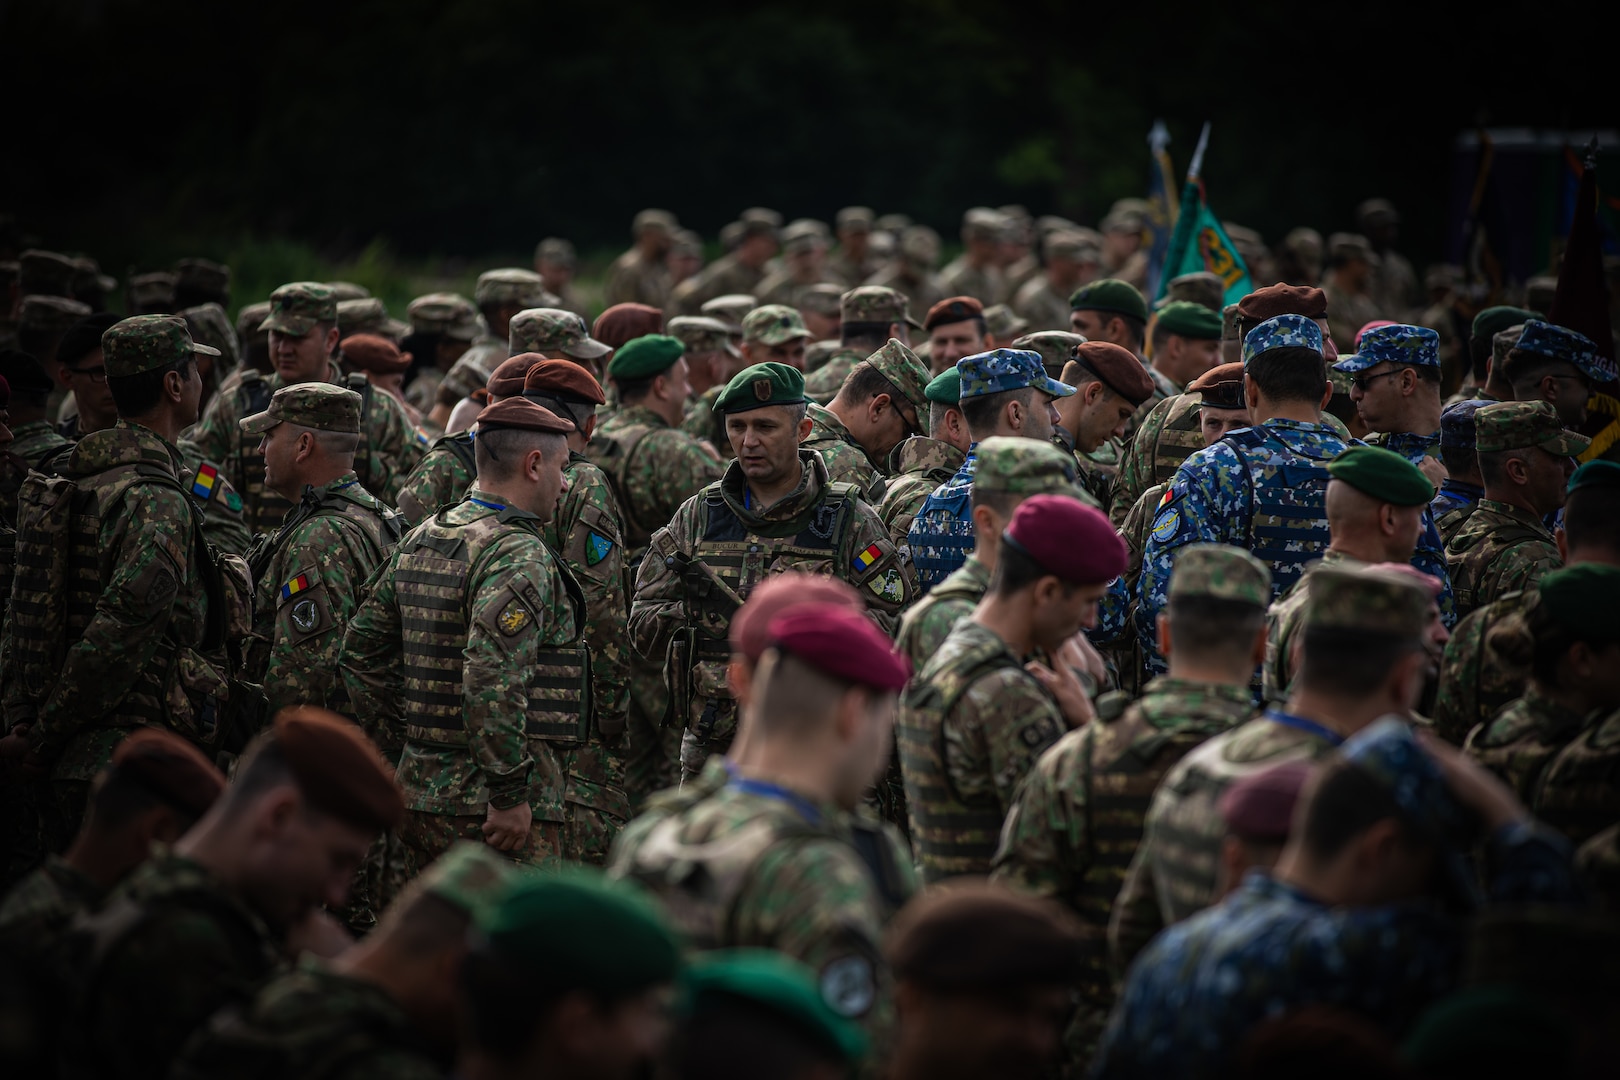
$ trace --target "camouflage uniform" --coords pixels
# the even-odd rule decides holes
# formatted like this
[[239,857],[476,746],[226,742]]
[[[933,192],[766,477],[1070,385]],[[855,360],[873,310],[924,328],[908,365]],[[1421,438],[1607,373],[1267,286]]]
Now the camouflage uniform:
[[889,460],[889,477],[878,509],[879,515],[897,545],[905,543],[912,523],[930,493],[953,476],[966,459],[965,453],[948,443],[923,436],[916,436],[903,441],[891,452]]
[[671,426],[649,407],[637,404],[620,409],[597,427],[585,454],[612,482],[624,527],[624,538],[632,565],[644,551],[654,532],[672,518],[680,506],[692,495],[721,476],[724,466],[685,432]]
[[724,416],[714,409],[714,404],[725,387],[723,383],[712,387],[692,400],[688,406],[680,430],[696,442],[708,442],[724,458],[731,457],[731,448],[724,424]]
[[18,425],[12,429],[14,440],[9,448],[10,452],[24,460],[32,468],[38,468],[45,458],[69,446],[71,441],[60,434],[47,420],[42,419]]
[[801,443],[801,448],[814,451],[822,457],[831,481],[851,484],[867,499],[875,503],[881,500],[883,492],[883,478],[863,449],[856,442],[838,416],[820,405],[809,403],[807,413],[812,425],[810,433]]
[[1308,598],[1309,581],[1313,572],[1322,566],[1336,566],[1346,569],[1358,569],[1368,564],[1330,548],[1324,552],[1320,561],[1308,567],[1302,577],[1271,605],[1268,614],[1268,633],[1263,671],[1264,697],[1270,701],[1279,701],[1285,698],[1295,675],[1291,653],[1295,635],[1301,625]]
[[733,253],[722,256],[695,275],[676,286],[663,306],[667,312],[672,309],[683,315],[697,315],[706,301],[722,296],[735,294],[756,295],[756,290],[766,275],[764,270],[747,266]]
[[[1559,828],[1560,824],[1544,817],[1539,805],[1542,790],[1552,763],[1595,720],[1561,705],[1533,681],[1525,689],[1523,696],[1511,702],[1492,720],[1471,732],[1464,748],[1469,755],[1500,778],[1512,788],[1526,808],[1549,826]],[[1587,836],[1571,837],[1576,844],[1588,837]]]
[[975,268],[964,255],[947,264],[939,273],[939,286],[947,296],[963,295],[975,297],[986,307],[1002,302],[1005,298],[1006,284],[999,267],[989,264]]
[[651,261],[645,258],[639,249],[630,249],[616,258],[609,268],[604,288],[604,301],[609,306],[624,303],[639,303],[662,309],[667,307],[672,286],[668,270],[663,260]]
[[1477,509],[1479,501],[1484,495],[1484,489],[1480,486],[1447,476],[1429,507],[1443,545],[1449,544],[1451,540]]
[[1481,498],[1474,512],[1446,544],[1446,556],[1459,614],[1464,616],[1510,593],[1532,587],[1541,576],[1561,565],[1555,539],[1538,518],[1519,508],[1487,498]]
[[881,625],[891,630],[916,589],[909,566],[895,549],[873,508],[850,486],[832,484],[820,454],[800,448],[801,478],[797,489],[762,512],[755,509],[740,467],[734,462],[720,479],[684,502],[666,527],[656,532],[637,579],[630,616],[630,635],[637,654],[648,663],[664,662],[665,684],[673,695],[676,721],[688,729],[680,752],[684,771],[694,776],[708,756],[728,748],[736,728],[735,704],[724,676],[731,650],[726,636],[732,616],[756,584],[770,573],[788,569],[835,575],[872,594],[868,604]]
[[970,555],[963,565],[908,609],[903,616],[896,639],[896,648],[908,656],[914,672],[921,672],[960,621],[970,616],[988,588],[991,572],[974,556]]
[[476,461],[472,431],[463,431],[442,436],[434,441],[403,482],[398,495],[398,510],[412,526],[417,524],[442,507],[458,503],[476,478]]
[[[909,324],[915,329],[922,329],[908,314],[909,297],[903,292],[880,286],[862,286],[858,280],[841,296],[839,313],[842,324],[866,323],[873,324]],[[805,377],[805,393],[813,400],[824,405],[835,396],[850,372],[869,356],[860,351],[840,345],[826,361]]]
[[1620,789],[1614,781],[1620,773],[1620,710],[1613,710],[1603,717],[1601,713],[1587,718],[1583,729],[1548,765],[1540,778],[1539,787],[1532,809],[1538,819],[1569,838],[1573,844],[1581,845],[1600,834],[1608,825],[1620,819]]
[[183,439],[176,445],[181,463],[180,476],[181,485],[189,492],[199,516],[203,537],[221,550],[245,556],[252,544],[252,535],[249,529],[242,497],[226,478],[219,463],[207,460],[197,445],[189,440]]
[[861,351],[840,346],[828,356],[826,360],[805,377],[805,393],[813,401],[824,406],[835,397],[848,375],[856,366],[867,358]]
[[18,958],[33,958],[46,965],[74,919],[79,914],[97,909],[106,895],[105,891],[88,877],[55,854],[47,854],[44,863],[15,885],[0,904],[0,949]]
[[1011,302],[1011,308],[1017,315],[1026,320],[1033,331],[1054,330],[1068,330],[1071,324],[1071,309],[1068,295],[1058,293],[1044,273],[1025,282],[1017,291]]
[[1472,729],[1491,720],[1505,706],[1523,692],[1530,666],[1506,655],[1493,643],[1493,628],[1522,619],[1537,594],[1533,590],[1511,592],[1465,616],[1456,626],[1444,650],[1433,716],[1436,732],[1452,744],[1461,746]]

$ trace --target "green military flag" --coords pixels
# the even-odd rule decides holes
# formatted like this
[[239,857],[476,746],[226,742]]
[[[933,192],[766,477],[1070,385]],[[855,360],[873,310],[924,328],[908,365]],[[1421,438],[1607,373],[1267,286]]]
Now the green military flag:
[[1208,271],[1219,277],[1225,285],[1224,303],[1235,303],[1252,290],[1252,282],[1245,263],[1206,201],[1200,170],[1209,135],[1209,126],[1206,122],[1193,158],[1157,292],[1158,298],[1162,298],[1171,280],[1185,274]]

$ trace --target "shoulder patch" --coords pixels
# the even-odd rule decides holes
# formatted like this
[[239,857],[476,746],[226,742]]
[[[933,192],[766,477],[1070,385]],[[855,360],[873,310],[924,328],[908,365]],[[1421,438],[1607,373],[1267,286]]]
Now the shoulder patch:
[[526,606],[514,598],[503,608],[497,617],[497,624],[503,634],[507,636],[513,636],[523,629],[531,620],[531,616]]
[[1177,534],[1180,524],[1179,508],[1171,507],[1162,511],[1155,517],[1150,536],[1156,541],[1162,543],[1168,542]]
[[876,979],[871,962],[863,957],[850,955],[831,961],[821,970],[818,981],[822,998],[833,1011],[847,1018],[861,1017],[871,1009],[876,999]]
[[587,535],[585,542],[586,565],[595,566],[606,558],[611,552],[613,548],[613,541],[592,530]]
[[867,570],[882,557],[882,550],[879,544],[875,542],[857,554],[852,560],[852,567],[856,573],[862,573]]
[[313,588],[319,581],[318,577],[313,571],[306,571],[280,585],[279,596],[281,600],[285,601],[300,593]]
[[235,513],[240,513],[243,508],[243,502],[240,496],[233,488],[227,487],[224,498],[224,504],[231,511]]
[[305,599],[294,603],[289,614],[290,619],[294,627],[301,633],[307,634],[318,628],[321,621],[319,609],[313,600]]
[[892,566],[882,573],[875,574],[865,583],[867,588],[880,598],[895,604],[903,603],[905,599],[905,585],[899,569]]
[[211,465],[205,463],[199,466],[192,479],[190,490],[193,495],[205,502],[211,499],[223,482],[219,476],[218,469]]

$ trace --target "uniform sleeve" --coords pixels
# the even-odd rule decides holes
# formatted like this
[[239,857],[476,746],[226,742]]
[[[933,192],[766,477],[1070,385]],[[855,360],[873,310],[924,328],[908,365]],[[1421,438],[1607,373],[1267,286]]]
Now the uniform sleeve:
[[655,531],[638,573],[628,619],[629,642],[643,660],[662,668],[670,643],[685,620],[686,584],[678,568],[667,563],[671,557],[691,553],[682,547],[694,529],[695,500],[688,500],[668,526]]
[[1086,828],[1088,795],[1082,771],[1074,766],[1088,750],[1089,733],[1084,729],[1066,737],[1042,755],[1017,789],[1003,827],[999,848],[994,858],[992,878],[1029,894],[1052,898],[1072,905],[1087,869]]
[[999,671],[975,681],[943,722],[944,766],[958,794],[965,798],[993,798],[1004,818],[1010,812],[1018,786],[1033,769],[1040,755],[1059,740],[1067,729],[1055,704],[1038,685],[1021,672]]
[[338,674],[352,714],[383,747],[398,746],[405,714],[402,666],[402,626],[393,576],[397,555],[382,566],[369,583],[369,591],[345,629],[338,659]]
[[634,491],[633,500],[639,506],[648,507],[652,520],[643,522],[644,526],[655,530],[672,519],[686,501],[711,483],[720,479],[724,471],[722,463],[696,443],[677,431],[659,430],[644,436],[644,445],[639,448],[625,484]]
[[195,443],[204,458],[220,463],[228,478],[239,490],[245,487],[244,478],[235,473],[238,463],[237,446],[240,433],[237,423],[239,382],[233,380],[222,386],[209,403],[202,417],[189,434],[188,441]]
[[[272,714],[283,706],[307,703],[324,706],[331,695],[345,628],[353,617],[364,580],[357,574],[362,562],[344,530],[332,518],[322,516],[306,522],[290,540],[278,563],[284,578],[265,583],[274,593],[267,599],[276,606],[264,688]],[[309,584],[294,591],[289,587],[301,580]]]
[[853,508],[849,541],[840,556],[839,574],[860,590],[868,608],[884,631],[892,637],[898,629],[900,614],[917,595],[916,577],[907,553],[898,549],[872,506],[864,500],[857,500]]
[[580,585],[586,600],[586,622],[584,636],[592,650],[592,679],[597,715],[622,728],[629,705],[628,619],[623,542],[611,491],[602,483],[594,480],[578,491],[571,490],[565,498],[578,499],[578,507],[565,515],[568,528],[561,550],[562,560]]
[[1242,480],[1232,479],[1242,471],[1242,463],[1228,450],[1218,444],[1190,457],[1180,468],[1152,521],[1143,554],[1139,601],[1136,617],[1136,631],[1144,660],[1151,674],[1162,674],[1169,669],[1157,649],[1156,630],[1157,616],[1167,606],[1167,593],[1174,560],[1180,549],[1193,543],[1224,543],[1241,532]]
[[417,438],[416,433],[401,404],[386,392],[372,392],[370,398],[366,421],[369,446],[366,475],[361,477],[364,487],[390,505],[396,504],[403,483],[421,457],[424,449]]
[[1126,516],[1142,493],[1157,483],[1154,453],[1159,436],[1172,405],[1174,398],[1156,403],[1133,435],[1121,460],[1115,481],[1110,517],[1116,528],[1122,527]]
[[1124,883],[1114,903],[1108,926],[1109,961],[1114,978],[1119,979],[1158,932],[1165,926],[1148,855],[1151,839],[1145,835],[1127,870]]
[[1555,550],[1543,544],[1524,544],[1512,550],[1498,560],[1498,584],[1492,599],[1497,599],[1510,592],[1527,590],[1535,587],[1543,576],[1559,568],[1562,564]]
[[1445,548],[1436,525],[1432,509],[1426,508],[1423,515],[1422,528],[1410,562],[1413,567],[1438,579],[1443,586],[1437,600],[1443,623],[1449,630],[1455,626],[1457,619],[1455,600],[1445,556]]
[[482,774],[492,805],[505,809],[527,800],[529,780],[534,763],[527,744],[526,723],[529,706],[529,682],[552,615],[552,574],[543,573],[530,548],[509,543],[498,548],[477,581],[469,582],[472,601],[463,670],[463,706],[470,758]]

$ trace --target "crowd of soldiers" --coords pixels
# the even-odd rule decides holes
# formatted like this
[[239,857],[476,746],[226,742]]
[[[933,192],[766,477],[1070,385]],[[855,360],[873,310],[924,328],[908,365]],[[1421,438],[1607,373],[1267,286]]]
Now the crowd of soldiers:
[[593,322],[566,240],[542,241],[534,265],[482,273],[473,294],[427,293],[399,319],[347,282],[288,282],[230,319],[229,268],[197,258],[129,281],[122,314],[93,262],[37,249],[0,268],[12,300],[0,321],[0,710],[0,1058],[9,1077],[816,1077],[1459,1076],[1497,1068],[1558,1078],[1604,1075],[1614,1060],[1620,954],[1620,439],[1578,431],[1613,410],[1614,347],[1549,319],[1545,281],[1512,306],[1475,304],[1444,267],[1420,290],[1386,202],[1364,204],[1359,235],[1295,231],[1273,251],[1234,226],[1257,287],[1233,304],[1214,274],[1187,274],[1149,303],[1143,205],[1123,201],[1094,230],[1010,207],[965,214],[960,258],[936,272],[941,240],[930,228],[853,206],[828,225],[751,208],[723,231],[717,260],[666,211],[642,211]]

